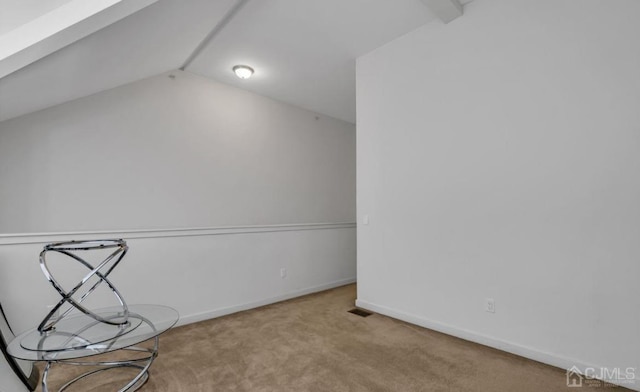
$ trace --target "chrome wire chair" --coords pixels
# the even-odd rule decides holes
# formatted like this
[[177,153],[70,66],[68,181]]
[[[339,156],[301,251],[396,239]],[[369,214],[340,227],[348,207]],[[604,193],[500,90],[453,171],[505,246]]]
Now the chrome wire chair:
[[[11,327],[1,304],[0,305],[0,350],[2,354],[0,361],[4,360],[10,369],[5,370],[10,374],[3,374],[0,378],[0,390],[10,387],[4,383],[10,383],[14,388],[19,388],[19,383],[23,383],[27,390],[34,391],[37,386],[39,378],[39,371],[32,363],[24,361],[17,360],[9,355],[7,349],[8,342],[15,337],[14,333]],[[13,377],[10,372],[14,373],[16,380],[7,380]]]

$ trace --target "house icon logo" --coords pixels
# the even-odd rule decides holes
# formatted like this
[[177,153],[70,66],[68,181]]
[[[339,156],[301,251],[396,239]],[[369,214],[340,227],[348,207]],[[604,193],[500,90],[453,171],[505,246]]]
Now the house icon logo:
[[580,369],[578,369],[575,365],[566,371],[566,383],[567,387],[582,387],[583,383],[583,376],[581,373]]

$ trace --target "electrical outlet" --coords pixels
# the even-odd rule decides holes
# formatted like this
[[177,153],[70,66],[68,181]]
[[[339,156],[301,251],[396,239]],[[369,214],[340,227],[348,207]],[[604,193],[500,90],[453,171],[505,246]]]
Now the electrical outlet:
[[485,311],[491,313],[495,313],[495,300],[492,298],[485,298]]
[[283,279],[287,277],[287,272],[286,268],[281,268],[280,271],[280,277]]

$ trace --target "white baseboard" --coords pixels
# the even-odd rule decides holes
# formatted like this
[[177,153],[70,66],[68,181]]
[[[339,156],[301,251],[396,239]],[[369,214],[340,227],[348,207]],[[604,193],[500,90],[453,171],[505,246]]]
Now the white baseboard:
[[204,312],[185,316],[181,316],[176,326],[180,326],[211,319],[251,309],[271,304],[306,295],[346,285],[351,284],[356,282],[356,278],[352,277],[335,281],[329,283],[290,292],[280,295],[248,303],[240,304],[224,308]]
[[[605,367],[586,363],[582,361],[539,350],[534,348],[521,345],[477,333],[472,331],[459,328],[400,311],[397,311],[390,308],[372,303],[365,300],[357,299],[356,306],[370,311],[394,318],[429,329],[507,352],[543,363],[565,370],[575,366],[579,369],[584,369],[588,368],[599,369]],[[640,391],[640,375],[636,375],[635,383],[626,384],[620,384],[614,381],[606,380],[607,382],[625,387],[635,391]]]

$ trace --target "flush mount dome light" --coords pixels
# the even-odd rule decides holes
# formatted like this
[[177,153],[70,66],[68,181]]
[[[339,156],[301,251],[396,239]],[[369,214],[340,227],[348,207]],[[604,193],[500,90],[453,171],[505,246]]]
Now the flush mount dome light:
[[232,69],[236,75],[237,76],[241,79],[247,79],[251,77],[253,75],[254,71],[252,68],[246,65],[237,65],[232,68]]

